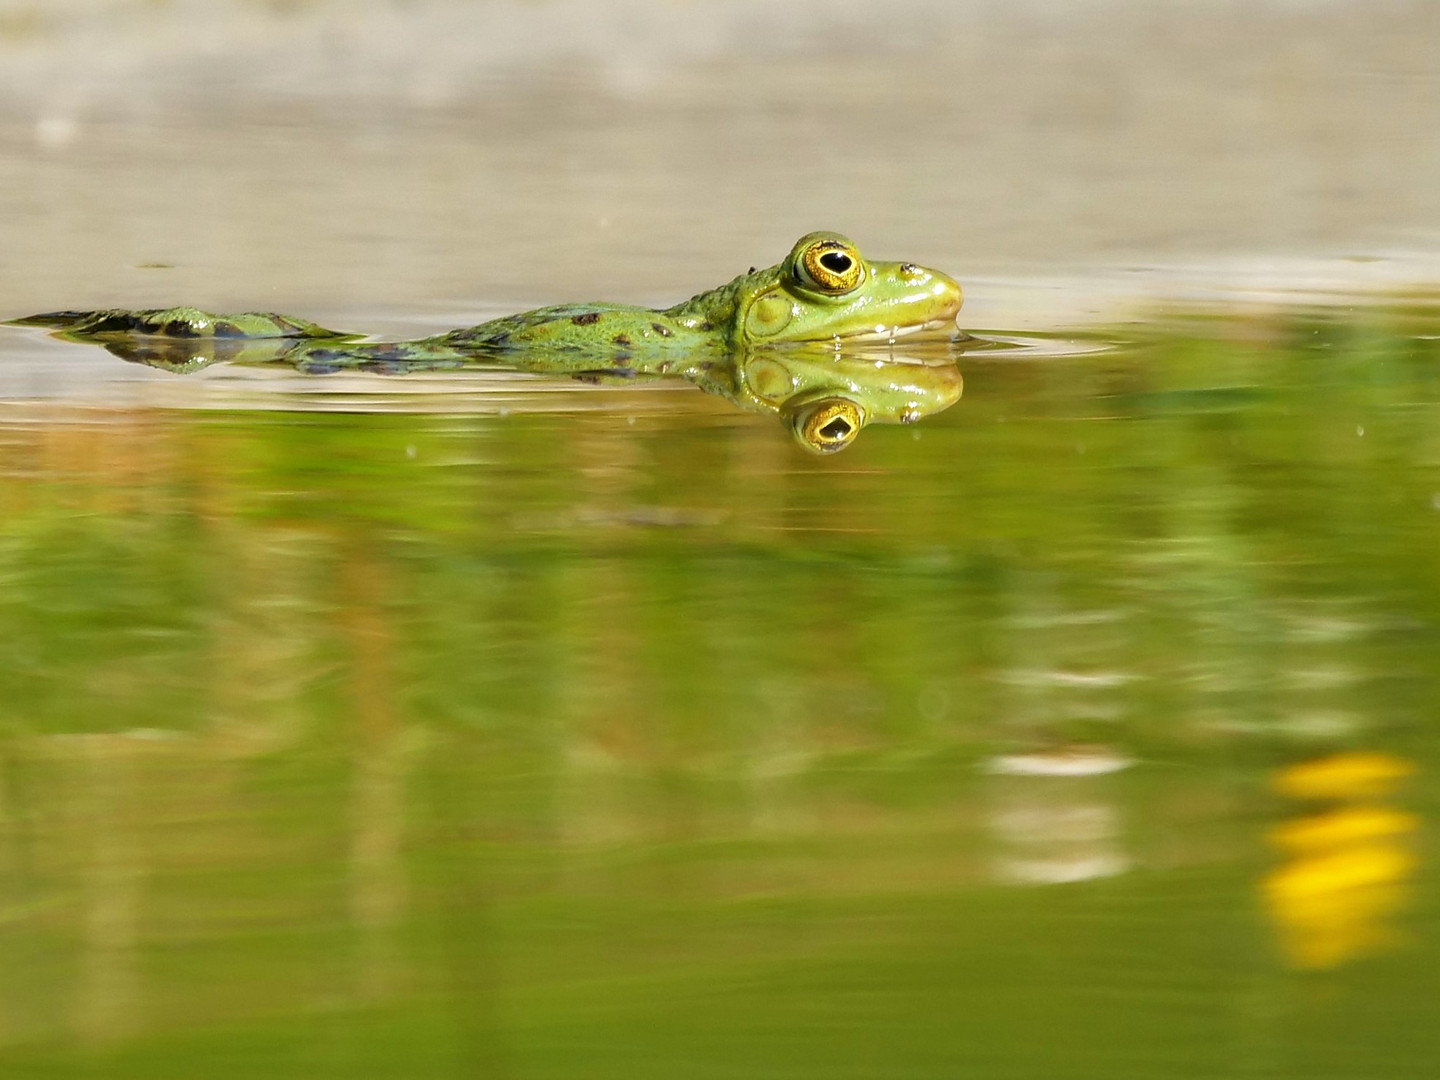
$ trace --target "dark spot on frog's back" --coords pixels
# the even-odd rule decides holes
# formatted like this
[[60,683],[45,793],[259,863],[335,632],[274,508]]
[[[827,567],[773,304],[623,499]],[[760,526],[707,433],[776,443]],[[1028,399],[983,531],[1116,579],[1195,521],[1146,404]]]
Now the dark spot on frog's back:
[[199,335],[197,330],[187,319],[173,319],[164,325],[164,333],[178,337],[193,337]]
[[588,312],[581,314],[575,315],[571,317],[571,322],[575,325],[590,325],[599,321],[601,315],[597,312]]
[[215,336],[232,338],[245,336],[244,331],[238,326],[232,323],[222,320],[216,320],[213,324],[213,332]]
[[612,339],[614,344],[624,347],[629,347],[633,343],[627,334],[622,333],[617,335]]
[[660,336],[664,337],[668,337],[672,336],[672,331],[667,327],[659,323],[652,323],[651,327],[654,332]]
[[113,313],[102,313],[92,316],[88,313],[81,313],[75,321],[84,321],[88,320],[88,324],[83,326],[83,331],[87,333],[97,333],[117,331],[140,332],[155,332],[155,326],[143,316],[128,312],[115,312]]

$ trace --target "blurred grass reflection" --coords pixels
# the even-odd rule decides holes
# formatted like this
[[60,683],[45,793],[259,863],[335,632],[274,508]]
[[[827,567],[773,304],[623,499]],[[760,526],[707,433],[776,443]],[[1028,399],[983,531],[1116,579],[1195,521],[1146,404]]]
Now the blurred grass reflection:
[[[803,459],[763,420],[541,413],[494,416],[73,411],[0,428],[0,1067],[6,1076],[746,1076],[915,1077],[1420,1076],[1435,1057],[1436,903],[1423,821],[1434,815],[1440,661],[1440,347],[1428,309],[1402,306],[1190,317],[1156,331],[1125,327],[1126,347],[1059,362],[976,357],[962,404],[922,429],[878,431],[840,459]],[[1406,935],[1378,954],[1348,943],[1298,955],[1267,836],[1295,856],[1369,828],[1389,852],[1404,838]],[[1369,815],[1295,820],[1270,779],[1311,776],[1298,762],[1361,752],[1415,770],[1403,809],[1366,797]]]

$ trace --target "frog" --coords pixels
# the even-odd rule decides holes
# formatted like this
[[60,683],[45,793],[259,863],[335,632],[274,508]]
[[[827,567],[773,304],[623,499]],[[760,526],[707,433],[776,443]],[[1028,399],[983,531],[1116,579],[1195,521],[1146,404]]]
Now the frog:
[[[779,415],[805,449],[826,454],[845,448],[869,422],[910,423],[954,403],[961,389],[952,353],[968,340],[955,326],[964,299],[960,284],[944,273],[911,263],[867,260],[848,236],[819,230],[800,237],[782,262],[738,275],[727,283],[664,309],[612,303],[573,303],[548,306],[411,341],[384,343],[273,312],[217,314],[190,307],[54,311],[12,321],[18,325],[45,326],[66,339],[100,344],[126,359],[181,373],[216,363],[286,363],[310,375],[350,369],[395,374],[492,362],[517,370],[607,383],[668,375],[684,378],[745,408]],[[924,341],[942,344],[940,359],[905,350]]]

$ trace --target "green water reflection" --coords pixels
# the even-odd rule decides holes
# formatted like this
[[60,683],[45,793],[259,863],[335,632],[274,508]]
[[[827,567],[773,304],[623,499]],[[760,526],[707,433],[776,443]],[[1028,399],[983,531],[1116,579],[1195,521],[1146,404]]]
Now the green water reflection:
[[[600,411],[479,416],[6,409],[0,453],[0,1070],[5,1076],[236,1077],[1421,1077],[1440,1055],[1433,828],[1440,749],[1440,323],[1424,305],[1196,318],[1117,331],[1114,351],[1063,358],[967,357],[965,400],[918,429],[877,428],[841,458],[807,458],[759,417],[722,424]],[[1292,868],[1330,857],[1318,880]]]

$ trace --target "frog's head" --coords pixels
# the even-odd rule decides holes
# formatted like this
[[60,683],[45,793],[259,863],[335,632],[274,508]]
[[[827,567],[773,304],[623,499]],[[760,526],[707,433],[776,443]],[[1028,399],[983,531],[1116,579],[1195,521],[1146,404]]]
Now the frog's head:
[[732,332],[734,345],[821,341],[890,342],[923,331],[950,333],[963,300],[960,286],[946,274],[907,263],[867,261],[848,238],[833,232],[814,232],[800,238],[782,264],[740,280]]

